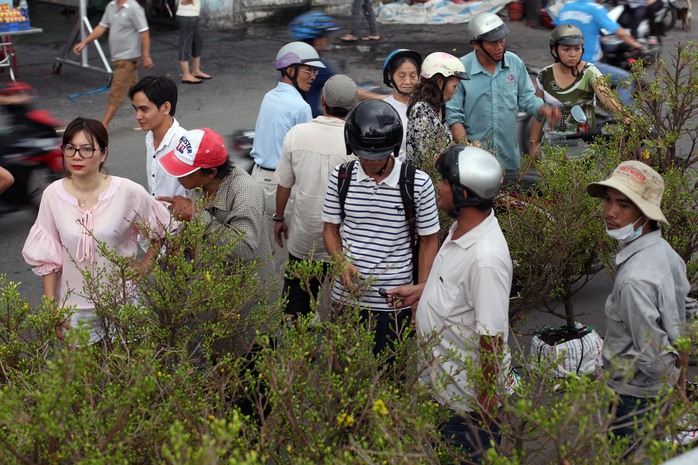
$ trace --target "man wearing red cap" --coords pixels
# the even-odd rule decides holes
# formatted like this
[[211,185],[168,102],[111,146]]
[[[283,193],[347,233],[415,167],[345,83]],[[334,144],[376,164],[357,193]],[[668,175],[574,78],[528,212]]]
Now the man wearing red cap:
[[616,275],[612,292],[606,302],[607,329],[604,341],[603,354],[605,369],[610,370],[609,387],[619,395],[612,433],[620,437],[632,437],[651,406],[663,404],[664,396],[672,386],[677,388],[680,395],[685,399],[685,378],[689,354],[678,350],[674,345],[682,334],[686,321],[686,303],[690,285],[687,278],[685,262],[662,237],[660,224],[669,225],[660,207],[665,183],[656,171],[639,161],[627,161],[620,164],[606,181],[591,183],[586,187],[590,196],[603,198],[607,234],[620,243],[621,248],[615,259]]
[[[221,135],[210,129],[204,128],[189,131],[181,137],[175,149],[159,158],[158,162],[165,172],[176,178],[187,191],[187,196],[161,197],[157,198],[170,203],[169,209],[179,221],[191,221],[195,218],[203,222],[207,229],[207,236],[216,244],[231,242],[236,244],[227,261],[231,263],[241,260],[255,264],[261,288],[272,302],[278,293],[278,284],[273,276],[272,255],[264,213],[265,205],[263,188],[246,172],[229,161],[226,148]],[[249,349],[254,333],[236,347],[236,352],[244,352]],[[242,309],[249,311],[256,306],[255,298]]]

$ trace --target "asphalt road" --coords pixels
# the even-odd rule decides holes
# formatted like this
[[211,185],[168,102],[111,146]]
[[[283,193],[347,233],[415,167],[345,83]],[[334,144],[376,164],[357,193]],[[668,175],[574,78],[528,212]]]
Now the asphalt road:
[[[209,127],[228,137],[236,128],[254,128],[259,105],[265,92],[275,86],[278,76],[272,65],[279,48],[290,39],[284,25],[258,25],[219,31],[204,30],[203,69],[215,78],[198,85],[181,85],[176,117],[185,128]],[[32,84],[37,90],[39,107],[49,110],[56,116],[66,122],[78,116],[101,119],[107,100],[107,92],[83,96],[71,101],[69,95],[102,88],[107,82],[106,75],[64,64],[59,75],[53,73],[54,58],[60,55],[71,29],[73,19],[59,15],[57,5],[46,5],[40,15],[31,17],[34,25],[44,28],[45,34],[20,38],[16,48],[20,65],[20,78]],[[435,51],[445,51],[460,56],[471,50],[465,39],[465,25],[379,25],[382,40],[368,45],[336,45],[325,54],[341,70],[359,82],[370,81],[380,83],[383,59],[395,48],[411,48],[425,55]],[[41,280],[32,273],[21,257],[22,246],[35,217],[33,211],[23,211],[3,216],[0,231],[0,273],[6,273],[10,280],[22,282],[21,289],[33,304],[41,297]],[[144,134],[130,129],[137,125],[128,101],[114,119],[110,128],[110,154],[106,164],[110,173],[145,184],[145,159]],[[529,65],[541,67],[553,62],[548,50],[549,30],[527,28],[522,22],[508,22],[512,32],[507,44],[508,49],[517,54]],[[178,82],[180,78],[176,55],[178,32],[156,25],[151,28],[152,54],[155,65],[152,70],[142,70],[141,74],[167,74]],[[599,274],[574,300],[582,321],[594,326],[603,334],[603,303],[612,285],[606,274]],[[665,42],[665,54],[677,41],[698,40],[698,27],[689,33],[676,29],[669,32]],[[562,324],[560,320],[534,315],[527,325]],[[349,18],[338,18],[345,32],[348,28]]]

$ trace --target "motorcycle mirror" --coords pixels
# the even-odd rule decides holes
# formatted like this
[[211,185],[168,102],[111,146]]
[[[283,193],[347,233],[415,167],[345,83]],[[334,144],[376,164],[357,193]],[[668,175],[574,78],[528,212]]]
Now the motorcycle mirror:
[[573,118],[576,122],[581,124],[586,123],[587,119],[585,114],[582,108],[578,105],[574,105],[571,109],[571,114]]

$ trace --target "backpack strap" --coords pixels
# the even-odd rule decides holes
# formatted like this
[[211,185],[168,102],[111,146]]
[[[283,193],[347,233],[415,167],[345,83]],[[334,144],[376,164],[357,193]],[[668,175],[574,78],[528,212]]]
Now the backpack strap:
[[356,160],[351,160],[340,165],[338,176],[338,194],[340,209],[340,217],[342,222],[346,216],[344,208],[345,203],[351,180],[353,170]]
[[408,162],[404,162],[401,167],[399,182],[400,191],[406,220],[409,228],[410,245],[412,252],[413,276],[413,283],[418,284],[418,271],[419,239],[416,228],[416,210],[414,193],[415,191],[415,185],[416,167]]

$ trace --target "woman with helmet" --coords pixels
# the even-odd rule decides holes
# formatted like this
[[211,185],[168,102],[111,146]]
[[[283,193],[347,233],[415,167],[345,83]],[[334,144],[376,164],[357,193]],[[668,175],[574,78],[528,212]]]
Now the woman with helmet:
[[419,75],[421,68],[422,58],[419,53],[405,49],[398,49],[389,54],[384,63],[383,68],[383,80],[384,84],[393,89],[393,93],[384,100],[397,110],[403,126],[403,140],[400,148],[399,159],[404,162],[406,158],[405,146],[406,148],[407,128],[408,121],[407,114],[407,110],[413,90],[419,81]]
[[[619,102],[614,98],[601,73],[594,65],[582,60],[584,38],[580,29],[569,24],[561,24],[552,31],[550,38],[550,52],[556,62],[542,70],[536,80],[536,94],[548,104],[562,108],[561,120],[554,122],[533,120],[530,137],[531,155],[540,159],[540,143],[542,131],[544,143],[567,148],[567,157],[571,159],[581,157],[588,145],[581,139],[566,139],[566,135],[584,132],[596,126],[595,115],[596,97],[607,110],[618,113],[622,110]],[[571,109],[577,105],[583,110],[585,118],[574,118]]]
[[407,111],[408,119],[406,150],[408,159],[419,168],[431,174],[433,170],[433,163],[437,156],[451,145],[454,141],[450,130],[445,121],[445,106],[454,94],[459,83],[464,79],[469,79],[462,62],[455,56],[442,52],[436,52],[427,56],[422,64],[421,79],[414,91]]

